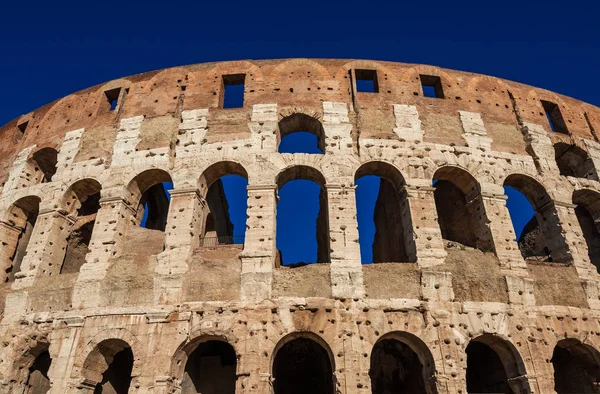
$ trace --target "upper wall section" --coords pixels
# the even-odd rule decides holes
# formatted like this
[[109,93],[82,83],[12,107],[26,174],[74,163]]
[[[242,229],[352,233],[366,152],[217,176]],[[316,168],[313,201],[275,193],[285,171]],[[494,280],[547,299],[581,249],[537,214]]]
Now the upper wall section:
[[[16,119],[0,128],[0,154],[3,159],[0,163],[0,186],[6,182],[10,168],[18,153],[28,146],[59,148],[67,132],[84,128],[82,148],[72,160],[76,162],[98,158],[110,162],[115,138],[120,119],[140,115],[146,118],[158,118],[139,149],[169,146],[173,137],[158,130],[170,128],[170,117],[178,118],[183,110],[210,108],[208,139],[217,141],[245,138],[252,104],[277,103],[280,109],[301,107],[304,112],[322,113],[322,101],[349,103],[351,119],[359,138],[395,139],[394,128],[398,126],[392,105],[401,104],[416,107],[425,141],[453,145],[465,145],[459,111],[479,112],[495,151],[523,154],[525,149],[520,126],[530,124],[543,125],[547,132],[551,132],[543,101],[558,106],[566,127],[566,133],[551,133],[551,139],[577,144],[577,137],[597,141],[595,130],[600,130],[600,109],[589,104],[545,90],[492,77],[422,65],[361,60],[284,59],[263,61],[237,61],[200,64],[155,71],[115,80],[72,94]],[[244,75],[244,105],[237,109],[223,109],[224,77]],[[356,79],[373,79],[377,93],[360,92],[356,85]],[[444,99],[425,97],[422,83],[434,86]]]

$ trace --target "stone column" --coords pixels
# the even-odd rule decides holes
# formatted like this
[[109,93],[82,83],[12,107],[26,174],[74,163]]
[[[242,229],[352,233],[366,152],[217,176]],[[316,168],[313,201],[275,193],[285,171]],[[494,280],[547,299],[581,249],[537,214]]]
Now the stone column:
[[360,255],[360,248],[358,240],[358,226],[356,216],[356,210],[355,187],[327,183],[326,187],[329,216],[330,257],[331,261],[330,268],[333,298],[362,298],[364,294],[363,276]]
[[253,300],[258,301],[270,298],[272,289],[273,268],[279,265],[279,261],[275,261],[276,253],[276,185],[258,185],[247,187],[248,194],[246,231],[244,248],[240,256],[242,263],[241,286],[241,300]]
[[413,225],[414,236],[417,253],[417,264],[422,268],[443,264],[447,254],[444,247],[441,231],[438,223],[438,219],[434,196],[435,188],[427,185],[419,185],[420,180],[411,180],[412,184],[406,186],[407,194]]
[[73,308],[82,308],[100,306],[101,298],[101,282],[105,277],[110,265],[109,261],[120,254],[123,249],[127,227],[132,225],[135,215],[133,208],[122,197],[109,197],[100,199],[100,208],[97,213],[89,247],[90,251],[86,256],[86,263],[81,267],[73,293]]
[[491,233],[496,254],[500,262],[500,266],[502,270],[518,276],[527,276],[527,267],[519,249],[510,215],[506,205],[507,196],[499,191],[492,193],[482,192],[482,199],[486,214],[489,221],[489,228]]
[[156,270],[157,276],[154,280],[154,304],[175,304],[182,301],[182,290],[184,277],[187,272],[193,249],[199,246],[201,232],[204,225],[203,221],[206,216],[202,213],[208,209],[206,201],[201,197],[197,188],[184,188],[169,191],[171,197],[167,222],[164,251],[158,255],[158,264]]
[[32,285],[36,275],[58,275],[64,258],[67,244],[67,238],[71,227],[74,222],[73,218],[67,216],[66,212],[62,210],[46,209],[42,209],[39,213],[28,247],[27,253],[24,258],[21,267],[21,271],[15,275],[16,279],[13,289],[28,287]]
[[0,239],[2,240],[0,244],[0,281],[5,282],[7,278],[7,270],[12,266],[13,272],[17,268],[13,266],[13,257],[17,248],[22,229],[6,222],[0,222]]
[[[50,352],[52,360],[48,374],[49,379],[52,383],[51,389],[47,394],[59,394],[73,392],[73,388],[69,392],[69,387],[72,382],[71,374],[75,360],[74,356],[81,336],[81,327],[83,327],[83,318],[77,317],[70,317],[60,322],[70,328],[61,330],[55,332],[50,344]],[[60,338],[56,338],[56,334],[60,334]]]

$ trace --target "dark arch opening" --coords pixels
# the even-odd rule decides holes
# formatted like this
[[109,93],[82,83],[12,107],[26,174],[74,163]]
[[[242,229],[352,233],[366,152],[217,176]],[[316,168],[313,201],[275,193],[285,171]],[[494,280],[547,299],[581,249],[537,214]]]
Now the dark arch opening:
[[36,163],[35,170],[36,171],[40,170],[42,172],[41,183],[50,182],[52,178],[56,172],[57,168],[57,159],[58,153],[55,149],[51,148],[42,148],[34,153],[32,156],[32,160]]
[[588,249],[588,255],[591,262],[600,273],[600,234],[597,220],[600,219],[600,194],[590,190],[580,190],[573,193],[573,203],[576,204],[575,213]]
[[[523,257],[528,260],[541,261],[551,261],[567,263],[571,261],[567,246],[563,237],[553,201],[541,184],[531,177],[519,174],[512,174],[507,177],[504,183],[505,188],[509,187],[517,191],[525,197],[535,212],[532,218],[523,228],[518,240],[518,246]],[[522,212],[508,204],[509,213],[514,224]],[[524,211],[528,211],[526,206]]]
[[587,152],[578,146],[560,142],[555,144],[554,143],[555,159],[561,175],[596,180],[598,180],[598,176],[592,160],[587,153]]
[[130,347],[127,347],[112,356],[105,356],[108,367],[102,375],[102,380],[95,386],[94,394],[127,394],[131,383],[131,375],[133,368],[133,364],[134,360],[133,353]]
[[329,232],[327,198],[325,187],[325,179],[317,170],[306,166],[296,166],[283,171],[277,178],[279,200],[277,204],[276,225],[276,243],[280,256],[282,265],[295,267],[315,263],[324,263],[329,262]]
[[325,153],[325,142],[323,126],[319,120],[311,116],[300,113],[295,113],[280,120],[279,125],[279,131],[278,152],[283,153],[298,153],[321,154]]
[[204,211],[204,225],[201,242],[201,246],[213,246],[221,244],[243,244],[245,239],[246,223],[248,175],[246,171],[240,164],[233,162],[220,162],[212,165],[205,170],[200,180],[200,188],[209,208]]
[[231,345],[225,342],[216,340],[210,340],[199,344],[196,348],[189,356],[185,368],[184,375],[181,386],[182,388],[182,394],[193,394],[197,393],[208,394],[235,394],[237,374],[236,373],[237,358],[235,352]]
[[279,348],[276,352],[273,364],[273,381],[274,394],[334,394],[333,369],[329,353],[325,348],[316,342],[308,338],[301,337],[289,341]]
[[403,178],[399,171],[389,164],[381,162],[371,162],[361,166],[355,175],[357,214],[359,229],[359,241],[361,248],[361,259],[363,264],[385,262],[416,262],[416,248],[413,236],[412,220]]
[[36,196],[29,196],[20,199],[14,203],[10,210],[8,220],[18,231],[17,237],[9,238],[3,240],[5,247],[11,248],[12,254],[10,260],[4,263],[5,278],[4,279],[6,283],[14,280],[17,273],[20,272],[23,259],[27,252],[27,248],[36,222],[39,211],[40,198]]
[[434,195],[439,224],[443,239],[454,242],[486,252],[494,251],[493,241],[481,195],[480,187],[477,181],[467,172],[457,167],[442,167],[435,172],[433,180]]
[[130,194],[130,201],[136,208],[136,222],[142,227],[152,230],[165,231],[169,207],[170,197],[168,190],[172,189],[173,185],[171,177],[166,171],[158,169],[150,169],[138,174],[129,184],[127,188]]
[[29,369],[29,373],[26,385],[26,389],[25,393],[30,394],[46,394],[50,389],[50,381],[48,375],[48,373],[52,360],[47,349],[37,356],[31,367]]
[[65,252],[59,273],[74,273],[79,272],[80,268],[85,262],[85,257],[90,251],[89,247],[96,218],[97,213],[100,207],[100,196],[101,186],[96,180],[86,179],[77,182],[72,185],[66,196],[66,204],[73,215],[76,219],[70,230],[69,234],[66,241],[66,247]]
[[551,361],[554,368],[554,373],[555,391],[559,394],[575,394],[598,393],[598,384],[600,381],[600,367],[598,353],[595,349],[576,340],[571,340],[567,339],[559,342],[555,347]]
[[499,337],[487,333],[471,340],[466,348],[467,362],[466,378],[467,382],[467,392],[472,393],[488,393],[523,394],[530,392],[530,387],[526,377],[525,367],[517,350],[511,343]]
[[423,366],[417,354],[407,344],[395,339],[384,339],[377,342],[372,351],[371,355],[369,375],[371,382],[372,390],[372,394],[394,394],[398,393],[415,394],[432,393],[431,388],[426,386],[423,374]]

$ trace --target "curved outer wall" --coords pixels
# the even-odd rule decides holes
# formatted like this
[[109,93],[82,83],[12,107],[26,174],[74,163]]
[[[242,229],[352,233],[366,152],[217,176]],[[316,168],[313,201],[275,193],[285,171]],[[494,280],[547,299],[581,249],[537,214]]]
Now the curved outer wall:
[[[52,361],[48,374],[52,393],[92,392],[97,379],[86,362],[102,340],[119,339],[129,344],[135,356],[130,393],[177,393],[182,373],[175,360],[188,343],[204,336],[226,339],[238,354],[236,393],[269,393],[272,356],[280,340],[293,332],[311,332],[328,345],[335,363],[335,382],[339,393],[370,393],[369,356],[378,339],[395,332],[410,333],[421,340],[431,354],[437,393],[466,393],[466,348],[470,340],[486,333],[510,342],[523,362],[513,384],[537,393],[554,393],[552,353],[559,339],[573,338],[600,350],[599,277],[591,261],[575,213],[573,194],[584,193],[592,206],[600,197],[599,181],[559,175],[553,145],[562,142],[585,150],[595,168],[600,168],[600,148],[594,130],[600,130],[600,109],[565,96],[497,78],[421,65],[355,60],[295,60],[243,61],[192,65],[126,77],[73,94],[12,121],[0,129],[0,231],[6,240],[14,227],[13,204],[26,196],[39,197],[39,213],[19,274],[1,287],[3,310],[1,328],[0,392],[21,392],[29,366],[41,348],[48,348]],[[402,174],[411,215],[417,263],[360,265],[354,183],[358,167],[367,162],[389,163]],[[329,264],[292,270],[276,264],[275,220],[278,173],[297,166],[311,167],[323,176],[328,202]],[[483,253],[473,250],[447,250],[438,225],[431,181],[438,168],[461,168],[478,180],[495,252],[485,254],[492,263],[481,265]],[[532,264],[519,254],[502,187],[511,174],[524,174],[544,186],[555,205],[555,218],[568,263]],[[207,185],[233,168],[244,168],[248,178],[247,232],[244,246],[205,248],[199,244],[205,218]],[[100,206],[85,263],[78,272],[59,274],[61,238],[76,219],[64,200],[70,198],[73,183],[90,178],[101,186]],[[174,184],[165,233],[148,232],[135,226],[133,207],[147,181],[168,172]],[[279,120],[297,112],[313,117],[323,124],[325,155],[277,154]],[[223,75],[245,74],[244,108],[222,109]],[[30,162],[35,153],[45,147],[57,150],[57,171],[50,182],[41,182]],[[355,70],[376,70],[379,93],[358,93],[351,81]],[[569,133],[551,131],[540,100],[557,103]],[[420,75],[440,77],[445,99],[423,98]],[[120,87],[118,106],[113,110],[106,109],[106,92]]]

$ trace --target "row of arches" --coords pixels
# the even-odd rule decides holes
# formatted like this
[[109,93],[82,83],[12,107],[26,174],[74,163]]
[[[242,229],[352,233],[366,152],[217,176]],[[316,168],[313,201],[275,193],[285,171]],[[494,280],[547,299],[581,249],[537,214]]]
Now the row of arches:
[[[412,394],[437,394],[439,386],[434,358],[426,344],[415,335],[405,332],[393,332],[380,337],[371,350],[368,374],[372,394]],[[271,394],[336,394],[336,358],[327,343],[319,336],[309,332],[296,332],[286,336],[275,346],[271,360]],[[171,372],[182,394],[235,394],[238,376],[237,366],[239,357],[233,346],[222,337],[206,336],[197,338],[182,345],[175,355]],[[495,393],[518,394],[531,392],[525,365],[517,349],[511,342],[493,334],[484,334],[471,340],[465,348],[466,365],[465,378],[468,393]],[[91,393],[128,394],[132,381],[132,373],[136,361],[131,347],[124,339],[105,339],[96,345],[83,361],[80,378]],[[600,376],[600,353],[594,348],[575,339],[562,339],[555,346],[551,361],[554,372],[554,389],[558,394],[595,393]],[[52,362],[47,348],[38,351],[36,357],[32,358],[25,384],[27,394],[45,394],[51,388],[48,374]]]
[[[357,213],[363,263],[378,262],[415,262],[417,258],[413,222],[405,180],[399,170],[390,163],[374,161],[363,164],[355,173]],[[278,201],[276,222],[277,243],[283,266],[329,261],[329,212],[325,177],[315,168],[303,165],[286,168],[277,178]],[[438,221],[443,239],[488,252],[495,250],[479,182],[469,173],[460,167],[446,166],[438,169],[433,176],[434,197]],[[568,263],[571,257],[560,227],[554,202],[543,186],[536,180],[526,175],[512,174],[506,178],[503,185],[509,197],[508,209],[516,228],[519,219],[528,218],[521,231],[517,229],[515,236],[523,258]],[[248,174],[241,164],[227,161],[210,165],[200,179],[200,192],[209,207],[204,210],[200,244],[245,243]],[[69,217],[70,227],[64,231],[62,264],[59,273],[78,272],[88,252],[96,218],[100,205],[101,186],[96,180],[84,179],[74,183],[61,198],[59,205]],[[168,217],[172,179],[166,171],[154,169],[139,174],[127,186],[127,198],[135,208],[133,223],[152,230],[164,231]],[[5,280],[12,281],[19,270],[37,221],[40,197],[28,196],[15,201],[8,213],[8,221],[14,231],[5,243],[8,257],[4,262]],[[590,190],[577,190],[573,196],[576,215],[593,264],[600,266],[600,236],[596,220],[600,212],[600,194]],[[523,202],[520,208],[511,207],[511,198],[517,194]],[[365,221],[372,223],[370,233]]]

